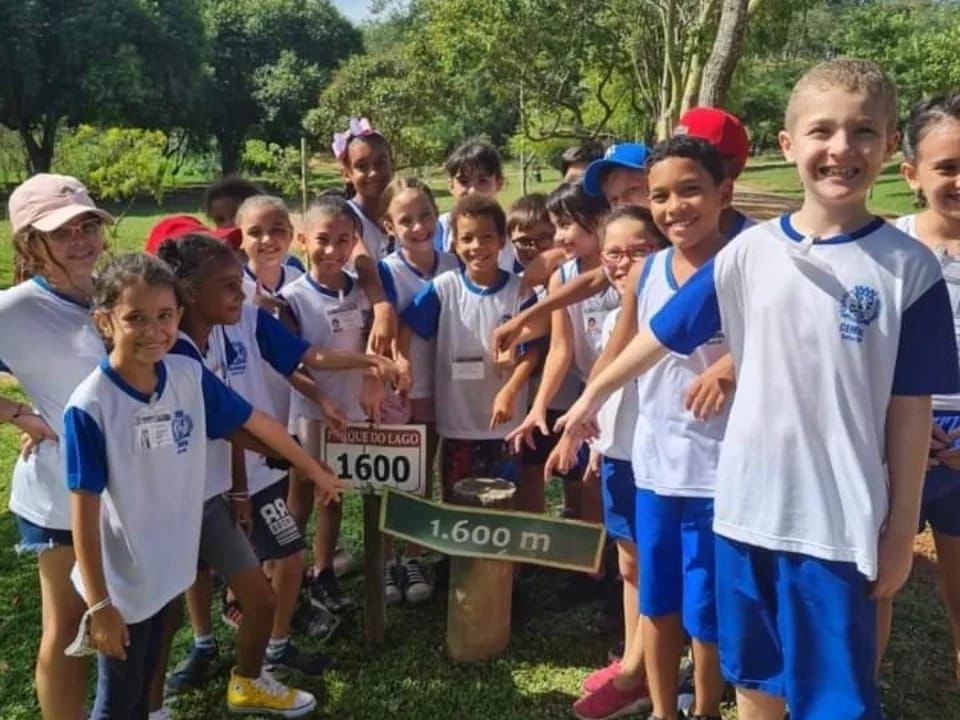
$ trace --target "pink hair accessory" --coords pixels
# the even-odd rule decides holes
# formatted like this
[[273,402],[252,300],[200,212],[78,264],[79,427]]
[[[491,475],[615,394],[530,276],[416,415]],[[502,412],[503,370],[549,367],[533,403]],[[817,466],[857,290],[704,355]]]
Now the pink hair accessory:
[[341,133],[334,133],[332,145],[333,154],[337,160],[341,160],[345,156],[350,140],[356,138],[379,134],[366,117],[359,118],[351,118],[349,122],[349,126],[347,130]]

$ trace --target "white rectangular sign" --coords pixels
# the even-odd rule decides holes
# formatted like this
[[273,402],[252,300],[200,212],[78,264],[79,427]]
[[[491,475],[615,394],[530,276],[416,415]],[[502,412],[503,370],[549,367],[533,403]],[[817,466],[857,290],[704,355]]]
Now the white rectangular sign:
[[343,440],[332,436],[329,428],[324,429],[322,450],[324,459],[338,476],[357,490],[369,492],[389,488],[421,496],[425,494],[426,452],[426,428],[422,425],[380,425],[352,424],[347,426]]

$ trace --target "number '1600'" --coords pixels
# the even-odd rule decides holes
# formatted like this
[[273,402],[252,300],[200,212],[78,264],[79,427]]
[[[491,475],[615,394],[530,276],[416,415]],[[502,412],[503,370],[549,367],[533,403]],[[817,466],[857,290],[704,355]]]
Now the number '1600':
[[346,453],[342,453],[335,458],[339,466],[338,475],[346,481],[357,480],[361,482],[368,482],[372,480],[381,483],[386,483],[392,480],[398,485],[406,483],[410,479],[411,468],[409,459],[401,455],[392,458],[382,455],[371,455],[367,453],[362,453],[355,456],[351,467],[350,456]]

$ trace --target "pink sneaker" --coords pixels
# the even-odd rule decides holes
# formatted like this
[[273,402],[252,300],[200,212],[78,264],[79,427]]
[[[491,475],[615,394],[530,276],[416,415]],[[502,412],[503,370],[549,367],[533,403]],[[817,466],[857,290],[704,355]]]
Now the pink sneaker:
[[619,717],[638,712],[649,712],[652,708],[647,688],[644,683],[636,689],[627,691],[618,689],[612,677],[596,691],[578,700],[573,706],[573,714],[580,720],[606,720]]
[[620,659],[615,659],[607,666],[595,671],[586,677],[583,682],[581,687],[584,694],[589,694],[597,691],[610,680],[619,674],[621,663]]

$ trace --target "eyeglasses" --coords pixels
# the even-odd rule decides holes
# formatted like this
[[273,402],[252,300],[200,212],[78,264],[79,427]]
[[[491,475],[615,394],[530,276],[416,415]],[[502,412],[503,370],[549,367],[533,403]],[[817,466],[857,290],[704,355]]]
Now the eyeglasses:
[[511,241],[517,248],[529,250],[538,249],[546,249],[553,246],[554,240],[552,235],[532,236],[523,235],[512,239]]
[[102,226],[101,220],[97,219],[89,219],[74,225],[66,225],[54,230],[48,234],[49,239],[56,244],[66,244],[73,241],[79,237],[88,239],[99,236]]
[[612,263],[619,263],[624,257],[628,257],[632,261],[638,261],[648,256],[651,252],[649,248],[643,247],[634,247],[623,250],[615,249],[605,250],[601,251],[602,258],[606,261]]

